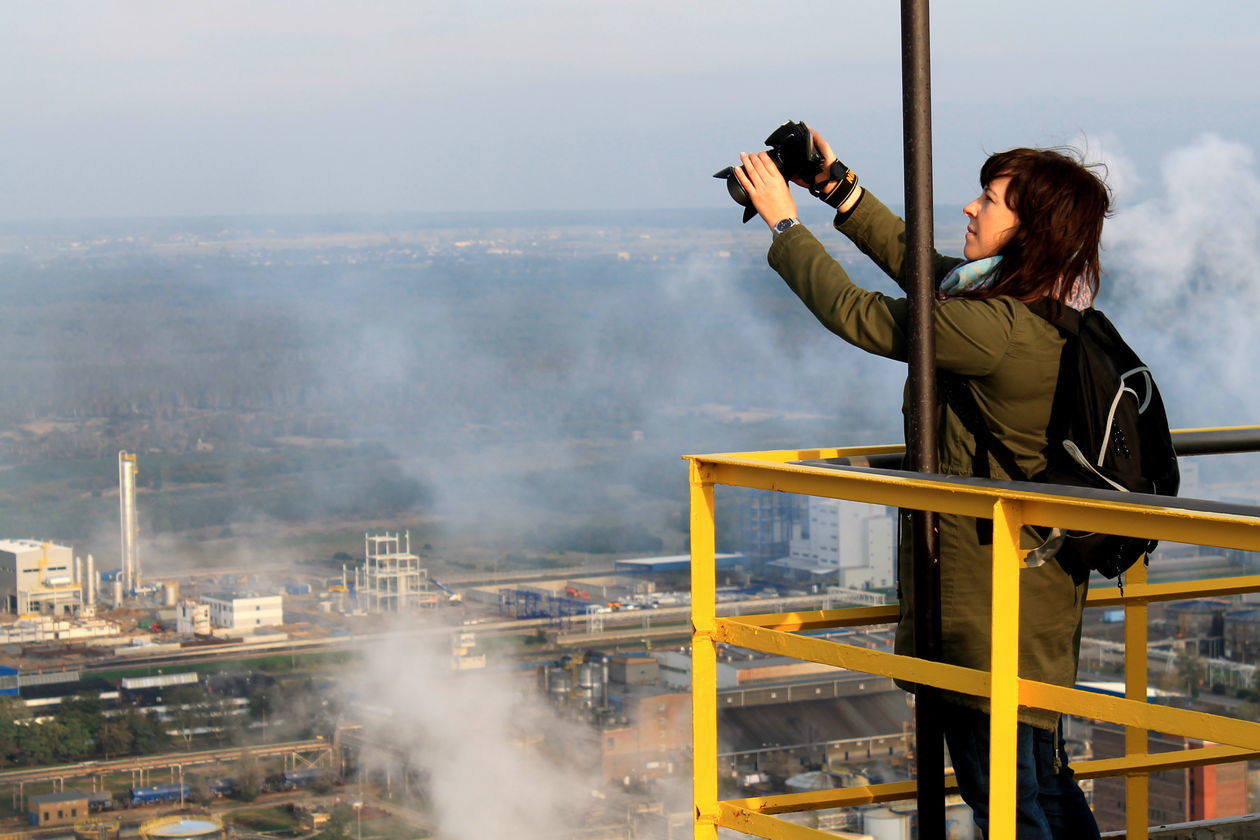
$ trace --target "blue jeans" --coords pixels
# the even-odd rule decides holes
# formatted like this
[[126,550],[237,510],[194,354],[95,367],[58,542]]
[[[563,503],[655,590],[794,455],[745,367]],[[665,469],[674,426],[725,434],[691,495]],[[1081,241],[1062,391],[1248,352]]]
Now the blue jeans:
[[[1101,836],[1093,815],[1068,763],[1060,720],[1059,730],[1054,732],[1022,723],[1018,724],[1017,743],[1016,823],[1018,840],[1096,840]],[[947,702],[944,709],[945,738],[962,798],[972,808],[976,825],[987,840],[988,835],[990,719],[988,713]]]

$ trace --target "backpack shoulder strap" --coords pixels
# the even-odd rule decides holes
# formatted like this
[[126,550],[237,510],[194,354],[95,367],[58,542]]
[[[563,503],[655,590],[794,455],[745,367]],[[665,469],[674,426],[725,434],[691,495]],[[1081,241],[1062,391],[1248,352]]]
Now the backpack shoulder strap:
[[1083,313],[1065,305],[1053,303],[1046,297],[1027,304],[1028,309],[1057,328],[1064,339],[1064,346],[1061,354],[1055,394],[1052,402],[1051,413],[1047,427],[1047,442],[1061,439],[1066,436],[1070,416],[1075,406],[1080,379],[1078,370],[1081,334],[1085,320]]

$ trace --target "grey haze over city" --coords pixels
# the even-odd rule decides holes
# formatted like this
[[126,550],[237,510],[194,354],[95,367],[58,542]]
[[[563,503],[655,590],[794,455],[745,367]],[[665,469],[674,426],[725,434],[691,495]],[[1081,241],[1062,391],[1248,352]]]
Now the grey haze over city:
[[[659,488],[663,501],[638,515],[683,539],[681,453],[898,440],[901,366],[849,350],[819,328],[763,263],[769,236],[758,221],[744,227],[712,174],[787,118],[813,122],[873,190],[895,205],[900,197],[899,33],[896,10],[886,4],[800,3],[782,20],[755,4],[483,4],[134,2],[11,4],[0,13],[8,120],[0,141],[0,226],[13,268],[3,282],[24,326],[4,339],[8,422],[15,426],[51,416],[155,412],[158,423],[43,434],[45,454],[64,456],[214,440],[227,410],[236,438],[262,435],[256,413],[274,410],[304,420],[277,420],[270,434],[306,434],[321,423],[344,439],[381,445],[394,463],[381,491],[356,507],[337,494],[345,475],[312,478],[302,510],[240,492],[201,518],[172,513],[146,536],[232,520],[228,506],[264,522],[352,509],[361,518],[378,495],[405,509],[477,520],[493,498],[506,552],[549,511],[617,510],[616,496],[595,489],[613,479]],[[1102,305],[1156,370],[1175,426],[1247,424],[1260,404],[1252,384],[1260,215],[1254,75],[1257,8],[1248,3],[1059,5],[1051,13],[974,0],[934,9],[935,175],[941,249],[956,235],[984,153],[1017,144],[1073,144],[1106,167],[1118,204],[1107,229]],[[315,251],[296,261],[266,250],[278,239],[347,231],[394,236],[417,227],[439,232],[424,242],[457,258],[379,270]],[[193,240],[251,240],[262,252],[216,251],[215,258],[95,256],[52,283],[38,239],[109,237],[135,248],[182,232]],[[103,503],[90,508],[66,537],[110,534],[113,515]],[[843,258],[859,280],[891,294],[894,286],[850,253]],[[476,263],[457,256],[459,239],[500,252]],[[802,206],[825,240],[840,245],[819,209]]]

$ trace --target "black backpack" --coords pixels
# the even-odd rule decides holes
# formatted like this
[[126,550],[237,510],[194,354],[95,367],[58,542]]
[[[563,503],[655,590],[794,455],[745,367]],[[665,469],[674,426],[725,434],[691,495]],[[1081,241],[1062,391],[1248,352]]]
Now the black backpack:
[[[1079,311],[1040,300],[1028,308],[1057,327],[1065,340],[1047,434],[1046,468],[1030,480],[1078,487],[1174,496],[1179,489],[1179,471],[1163,401],[1150,372],[1102,312],[1091,308]],[[1106,534],[1040,529],[1047,542],[1033,552],[1034,562],[1055,557],[1066,570],[1080,576],[1094,570],[1109,578],[1117,578],[1158,544],[1155,540]],[[1013,480],[1029,481],[1008,447],[993,435],[981,413],[966,377],[948,372],[937,374],[942,398],[976,440],[975,476],[989,477],[988,452]],[[981,520],[986,531],[992,528],[989,520]]]

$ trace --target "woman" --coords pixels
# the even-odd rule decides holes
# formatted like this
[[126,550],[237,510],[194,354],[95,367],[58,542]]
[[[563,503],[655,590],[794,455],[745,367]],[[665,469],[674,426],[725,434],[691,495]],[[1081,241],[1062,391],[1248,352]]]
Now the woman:
[[[1110,202],[1108,190],[1093,172],[1069,156],[1050,150],[1017,149],[991,156],[980,171],[982,194],[963,209],[968,221],[963,260],[936,255],[936,362],[939,369],[966,376],[991,432],[1012,451],[1025,474],[1034,475],[1044,467],[1043,451],[1063,341],[1057,329],[1027,306],[1045,298],[1055,306],[1089,307],[1099,283],[1099,240]],[[908,351],[908,301],[860,289],[799,220],[791,190],[767,154],[742,155],[736,175],[759,215],[775,231],[768,261],[825,327],[864,351],[904,361]],[[1020,838],[1097,838],[1098,828],[1067,763],[1056,713],[1020,707],[1017,818]],[[982,671],[990,667],[991,546],[983,542],[974,519],[945,514],[940,517],[942,660]],[[1075,682],[1086,581],[1052,562],[1021,569],[1020,677],[1069,686]],[[838,209],[834,225],[900,285],[905,257],[905,224],[851,177],[829,180],[836,158],[826,141],[815,133],[814,139],[827,164],[811,192]],[[946,693],[945,736],[963,797],[987,837],[989,724],[986,699]],[[952,410],[940,412],[939,459],[942,474],[975,475],[975,441]],[[896,639],[897,653],[914,653],[912,564],[901,562],[898,574],[902,608]],[[989,475],[1001,479],[1009,476],[990,458]],[[1029,530],[1023,544],[1031,550],[1042,542]]]

